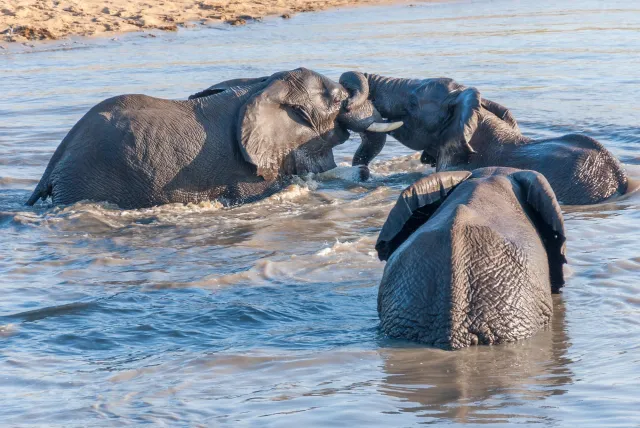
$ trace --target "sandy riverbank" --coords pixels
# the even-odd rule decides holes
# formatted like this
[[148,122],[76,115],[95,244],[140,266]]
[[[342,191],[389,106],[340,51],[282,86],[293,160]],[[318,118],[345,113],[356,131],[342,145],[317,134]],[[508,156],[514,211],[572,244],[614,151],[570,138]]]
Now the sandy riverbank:
[[390,0],[258,0],[254,1],[238,0],[225,1],[219,0],[4,0],[0,6],[0,26],[1,40],[7,42],[20,42],[57,39],[72,35],[90,36],[105,33],[125,32],[152,29],[176,31],[177,27],[199,22],[204,24],[225,22],[231,25],[239,25],[271,15],[287,18],[296,13],[314,11],[340,6],[369,4],[390,3]]

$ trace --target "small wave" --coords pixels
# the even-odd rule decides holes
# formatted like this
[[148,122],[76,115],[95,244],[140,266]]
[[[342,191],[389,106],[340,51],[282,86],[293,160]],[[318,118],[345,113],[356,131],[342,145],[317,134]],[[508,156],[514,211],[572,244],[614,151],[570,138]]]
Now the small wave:
[[365,238],[361,238],[351,242],[340,242],[338,239],[331,247],[326,247],[316,253],[315,256],[325,257],[348,253],[356,253],[365,254],[372,258],[377,258],[377,252],[370,250],[373,248],[372,243],[372,237],[367,237]]
[[94,232],[102,230],[109,230],[122,228],[133,224],[148,224],[165,220],[171,220],[171,216],[212,212],[219,210],[224,206],[216,200],[184,204],[179,203],[169,204],[147,208],[131,210],[124,210],[113,204],[105,202],[91,202],[83,201],[67,206],[58,206],[41,212],[31,211],[20,212],[12,214],[14,223],[21,225],[44,226],[50,226],[67,222],[73,223],[74,228]]
[[366,236],[350,242],[341,242],[337,240],[333,245],[324,248],[313,253],[300,255],[293,254],[283,260],[260,259],[248,269],[223,275],[215,274],[209,275],[197,280],[188,282],[172,282],[156,283],[146,288],[150,289],[182,288],[186,287],[205,288],[216,288],[239,285],[248,286],[268,286],[287,283],[306,284],[331,281],[332,276],[341,275],[340,271],[345,267],[341,263],[347,259],[351,268],[360,264],[364,269],[372,264],[378,264],[377,254],[374,250],[375,236]]
[[418,171],[427,173],[430,168],[428,165],[421,163],[420,158],[421,154],[417,152],[410,155],[401,156],[386,160],[375,161],[369,166],[373,177],[377,175],[383,177],[384,177],[402,172],[405,173]]
[[60,305],[51,306],[5,316],[2,318],[18,319],[25,321],[34,321],[54,316],[60,316],[70,314],[70,313],[81,312],[100,304],[96,301],[90,301],[88,302],[76,302]]
[[311,181],[309,182],[302,182],[301,180],[300,184],[292,184],[265,199],[267,203],[272,202],[279,202],[295,200],[299,197],[307,195],[311,190],[315,190],[317,187],[317,182],[315,186],[310,186]]
[[20,189],[34,187],[39,181],[35,179],[25,179],[9,177],[0,177],[0,189]]
[[0,325],[0,338],[6,338],[14,335],[17,334],[17,326],[14,324],[8,323],[10,324]]
[[341,162],[337,167],[325,172],[319,173],[314,175],[315,178],[320,181],[342,180],[346,181],[357,182],[361,181],[360,178],[360,168],[352,166],[345,162]]
[[241,284],[256,286],[264,286],[279,282],[280,279],[290,277],[295,269],[291,269],[296,265],[296,258],[294,255],[289,261],[277,262],[269,260],[258,260],[255,265],[246,270],[224,275],[210,275],[198,280],[186,283],[161,283],[148,287],[152,289],[179,288],[187,287],[206,288],[216,288]]

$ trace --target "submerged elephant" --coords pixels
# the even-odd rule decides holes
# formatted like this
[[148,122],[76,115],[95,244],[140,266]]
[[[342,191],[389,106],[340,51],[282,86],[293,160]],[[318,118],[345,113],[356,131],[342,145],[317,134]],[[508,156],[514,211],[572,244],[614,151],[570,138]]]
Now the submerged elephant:
[[552,293],[557,293],[564,283],[562,267],[565,262],[565,235],[563,217],[553,192],[546,179],[540,173],[506,168],[485,168],[472,171],[437,172],[421,179],[403,191],[381,230],[376,246],[380,260],[387,260],[378,294],[378,310],[382,330],[390,336],[412,340],[447,349],[455,349],[478,344],[495,344],[529,337],[548,323],[552,315]]
[[[452,169],[472,170],[483,167],[500,166],[539,171],[545,175],[560,202],[567,204],[590,204],[600,202],[612,196],[626,192],[627,177],[619,162],[602,144],[586,136],[575,134],[535,141],[522,135],[514,118],[508,109],[492,101],[481,98],[478,89],[463,86],[448,78],[438,78],[421,80],[392,78],[369,74],[362,74],[368,84],[368,96],[382,116],[390,120],[401,120],[405,125],[390,134],[409,148],[423,152],[421,160],[436,167],[437,171]],[[364,139],[353,159],[353,165],[367,165],[383,148],[386,139],[382,136],[374,141]]]
[[367,129],[394,129],[391,123],[376,127],[372,104],[367,101],[356,109],[362,116],[346,110],[347,92],[342,86],[319,74],[303,68],[280,72],[256,82],[239,82],[233,87],[187,101],[173,101],[141,95],[125,95],[107,99],[91,109],[70,131],[56,150],[36,188],[26,204],[32,205],[38,200],[51,196],[54,204],[68,204],[83,200],[108,201],[125,208],[139,208],[175,202],[183,203],[219,199],[228,204],[251,201],[275,192],[289,175],[311,172],[322,172],[335,167],[332,148],[346,141],[349,135],[348,129],[361,132]]

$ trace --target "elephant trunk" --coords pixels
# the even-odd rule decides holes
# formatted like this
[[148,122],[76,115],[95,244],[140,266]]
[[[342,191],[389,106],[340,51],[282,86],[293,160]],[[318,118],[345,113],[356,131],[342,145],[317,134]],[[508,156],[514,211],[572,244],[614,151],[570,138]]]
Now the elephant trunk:
[[375,108],[369,99],[369,86],[366,78],[362,73],[356,72],[345,72],[340,78],[339,83],[349,92],[349,97],[344,104],[343,111],[339,116],[339,120],[346,125],[348,129],[358,132],[381,133],[390,132],[402,126],[402,122],[396,122],[390,123],[384,122],[381,115]]
[[371,100],[369,84],[365,74],[357,72],[346,72],[340,78],[340,84],[349,92],[350,96],[344,107],[345,112],[341,114],[340,119],[349,129],[360,133],[362,142],[353,159],[352,164],[366,166],[384,147],[386,140],[386,133],[396,130],[404,123],[400,121],[385,122],[381,114],[374,106]]

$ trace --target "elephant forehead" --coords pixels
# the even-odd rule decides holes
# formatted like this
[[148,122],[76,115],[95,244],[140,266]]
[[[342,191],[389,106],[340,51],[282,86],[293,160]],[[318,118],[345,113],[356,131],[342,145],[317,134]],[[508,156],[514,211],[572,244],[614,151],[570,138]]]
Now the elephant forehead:
[[316,94],[325,91],[330,85],[331,81],[327,78],[318,73],[307,69],[302,68],[300,69],[293,70],[285,74],[284,79],[294,87],[299,89],[301,92],[305,92],[311,94]]
[[454,90],[458,89],[461,86],[452,79],[448,78],[434,78],[432,79],[425,79],[421,85],[417,88],[416,93],[422,95],[427,95],[431,97],[444,97]]
[[493,203],[499,203],[514,196],[513,183],[508,175],[492,175],[479,178],[471,178],[465,183],[473,190],[470,190],[470,202],[475,200],[486,201],[490,201]]
[[473,189],[470,193],[470,201],[479,202],[490,202],[498,205],[505,204],[507,208],[513,204],[518,204],[522,196],[520,186],[514,183],[513,178],[513,174],[521,170],[511,168],[497,167],[492,167],[475,170],[467,182]]

